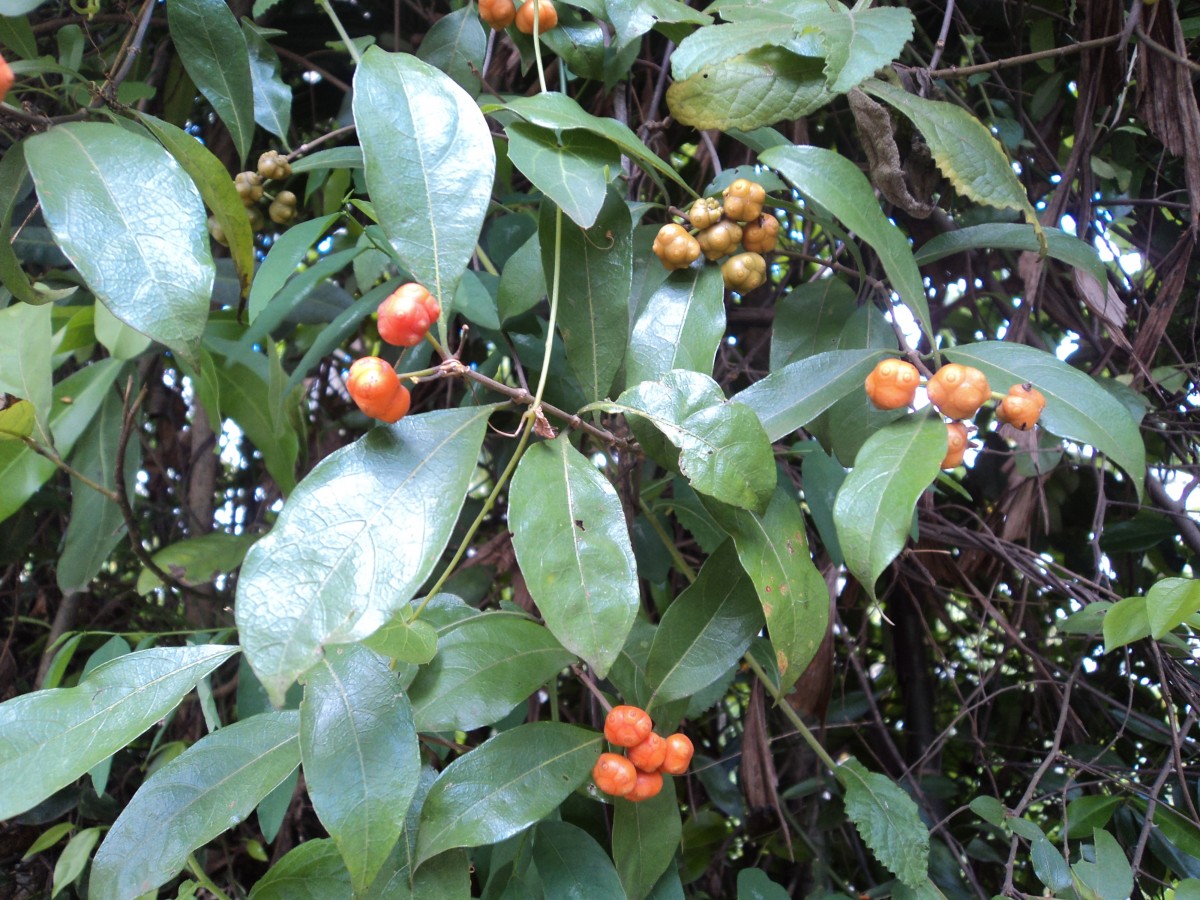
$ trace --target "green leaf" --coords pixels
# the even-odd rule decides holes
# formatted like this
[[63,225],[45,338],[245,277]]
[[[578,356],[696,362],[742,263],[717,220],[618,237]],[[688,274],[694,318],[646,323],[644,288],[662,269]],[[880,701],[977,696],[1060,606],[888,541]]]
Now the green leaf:
[[972,811],[985,821],[998,827],[1004,826],[1005,812],[1003,804],[996,798],[989,796],[979,796],[972,799],[969,805]]
[[1123,802],[1119,796],[1092,795],[1078,797],[1070,801],[1067,806],[1065,819],[1068,825],[1068,838],[1075,840],[1090,836],[1094,829],[1104,827],[1111,818],[1115,810]]
[[520,725],[493,738],[451,763],[438,777],[423,805],[418,836],[418,861],[425,861],[447,849],[492,844],[518,833],[546,816],[587,779],[604,742],[601,733],[571,725],[546,721]]
[[[299,451],[299,438],[288,414],[286,404],[297,404],[300,392],[293,390],[284,399],[273,396],[272,384],[283,381],[277,356],[268,359],[257,353],[249,353],[239,361],[214,368],[220,398],[221,414],[235,421],[262,455],[268,472],[286,496],[291,494],[295,486],[295,469]],[[273,351],[274,344],[268,343],[268,352]]]
[[1132,894],[1134,887],[1133,873],[1125,854],[1116,838],[1104,830],[1098,828],[1093,831],[1095,862],[1080,860],[1071,867],[1077,879],[1093,891],[1099,900],[1125,900]]
[[514,551],[530,592],[549,629],[563,646],[589,663],[599,677],[604,677],[625,642],[640,604],[636,565],[627,524],[616,490],[596,466],[571,445],[569,432],[565,431],[555,440],[530,446],[520,461],[510,487],[509,520]]
[[[86,430],[123,367],[121,361],[110,359],[92,363],[55,384],[49,424],[55,448],[60,455],[69,456],[75,444]],[[2,441],[0,445],[0,522],[19,510],[58,469],[53,463],[19,441]]]
[[249,900],[351,900],[353,893],[349,873],[333,840],[325,838],[313,838],[296,846],[271,867],[255,884],[250,891]]
[[223,0],[167,0],[167,17],[173,41],[189,77],[228,129],[241,163],[245,162],[254,135],[255,119],[255,102],[249,54],[246,41],[230,8]]
[[[824,3],[811,0],[799,0],[794,7],[786,11],[759,6],[743,20],[730,9],[720,10],[723,17],[734,16],[735,20],[694,30],[682,40],[670,58],[672,79],[677,82],[687,80],[705,68],[764,47],[785,47],[800,56],[822,56],[817,41],[811,39],[812,30],[799,21],[828,8]],[[803,47],[797,37],[809,33],[810,39]]]
[[562,221],[561,242],[557,241],[557,214],[553,203],[543,202],[539,224],[543,268],[548,285],[552,285],[557,245],[559,260],[559,295],[558,326],[563,338],[571,370],[579,380],[588,399],[595,400],[606,398],[623,360],[629,333],[629,298],[632,281],[632,221],[628,207],[616,190],[610,189],[594,226],[584,229]]
[[18,441],[23,437],[28,437],[33,434],[36,422],[36,416],[33,405],[27,400],[18,400],[10,406],[0,411],[0,441]]
[[51,847],[77,827],[75,823],[67,821],[52,826],[40,835],[29,847],[22,856],[20,860],[25,861]]
[[322,169],[336,169],[340,168],[363,169],[365,164],[361,147],[357,146],[349,146],[321,150],[296,160],[291,163],[293,174],[297,174]]
[[438,637],[435,628],[424,620],[408,620],[411,610],[402,610],[391,618],[385,625],[362,641],[364,645],[381,654],[398,661],[424,665],[434,658],[438,648]]
[[53,880],[51,898],[55,897],[63,890],[75,882],[82,874],[87,865],[92,852],[99,840],[103,829],[98,827],[92,827],[80,831],[73,836],[56,862],[53,873]]
[[789,363],[736,395],[734,399],[755,411],[771,441],[776,441],[807,425],[841,398],[856,392],[863,392],[865,378],[879,361],[890,354],[874,349],[850,350],[832,350]]
[[938,167],[959,192],[977,202],[1003,209],[1010,208],[1023,212],[1036,232],[1043,247],[1045,240],[1041,225],[1024,189],[1000,143],[974,115],[952,103],[922,98],[882,81],[872,80],[862,86],[866,92],[886,102],[905,115],[923,135]]
[[844,280],[830,277],[796,286],[776,302],[771,338],[769,369],[775,373],[786,364],[838,349],[843,327],[856,309],[856,293]]
[[446,73],[472,97],[478,96],[481,88],[480,74],[483,68],[488,39],[477,12],[469,5],[447,14],[438,19],[421,40],[417,53],[420,59]]
[[726,131],[734,128],[748,131],[783,120],[799,118],[827,104],[835,95],[826,88],[822,59],[798,55],[778,47],[763,47],[714,64],[707,65],[686,79],[674,82],[666,92],[667,103],[673,117],[681,123],[703,130],[714,128]]
[[695,582],[679,595],[664,614],[655,633],[646,664],[646,679],[654,689],[645,707],[650,710],[671,700],[689,697],[714,682],[739,660],[763,626],[763,618],[754,584],[739,564],[733,542],[728,540],[702,566]]
[[906,44],[913,37],[913,15],[909,9],[894,7],[884,7],[847,9],[839,4],[837,11],[827,8],[805,20],[821,34],[827,54],[825,72],[831,92],[840,93],[848,91],[871,77],[875,71],[885,67],[898,57]]
[[666,775],[662,791],[655,796],[639,803],[616,801],[613,818],[612,846],[614,861],[627,896],[633,900],[642,900],[650,895],[659,879],[671,864],[680,845],[682,826],[672,778]]
[[53,393],[51,357],[53,349],[51,321],[52,309],[49,305],[37,306],[19,302],[0,310],[0,391],[28,401],[27,412],[32,412],[33,420],[28,434],[36,434],[36,438],[43,446],[52,444],[49,423]]
[[248,307],[249,321],[254,322],[296,272],[299,265],[333,222],[340,218],[340,212],[307,221],[289,228],[273,242],[261,266],[256,274],[249,294]]
[[843,483],[833,510],[840,544],[848,567],[873,597],[877,578],[900,552],[908,538],[917,499],[936,478],[947,447],[947,429],[941,418],[917,414],[888,425],[866,441],[856,457],[855,466]]
[[28,139],[27,158],[47,224],[55,239],[93,292],[118,319],[171,349],[194,367],[198,367],[199,342],[206,322],[215,274],[200,195],[191,179],[159,144],[111,123],[81,122],[62,125]]
[[834,151],[811,146],[780,146],[765,151],[760,158],[763,163],[774,168],[798,190],[830,213],[875,250],[894,289],[916,318],[926,336],[932,340],[933,329],[921,276],[906,237],[901,230],[884,216],[868,179],[854,163]]
[[300,713],[300,747],[307,789],[317,815],[340,850],[356,893],[365,890],[373,881],[400,835],[408,806],[416,789],[421,763],[412,707],[386,659],[363,647],[350,645],[333,649],[308,673]]
[[1157,640],[1162,638],[1200,610],[1200,582],[1194,579],[1174,578],[1164,578],[1152,585],[1146,595],[1146,608],[1152,636]]
[[542,262],[539,236],[536,230],[507,261],[501,273],[498,289],[497,301],[498,313],[502,322],[515,318],[530,310],[547,296],[546,282]]
[[[211,583],[220,575],[233,571],[241,564],[247,552],[259,536],[251,533],[234,534],[215,532],[176,542],[158,551],[151,557],[156,564],[185,584],[200,585]],[[143,568],[139,575],[136,590],[143,595],[163,585],[160,580],[149,568]]]
[[1136,423],[1125,406],[1087,375],[1048,353],[1031,347],[1003,342],[980,342],[946,350],[945,355],[949,360],[979,368],[988,378],[994,390],[1006,391],[1009,385],[1030,382],[1045,395],[1047,403],[1038,424],[1051,433],[1095,448],[1108,456],[1128,474],[1138,497],[1142,496],[1146,468],[1144,443]]
[[447,542],[475,470],[491,407],[472,407],[408,416],[392,427],[376,427],[363,438],[323,459],[290,496],[272,531],[250,550],[239,578],[235,614],[242,646],[273,702],[279,706],[289,685],[320,659],[323,645],[357,642],[380,628],[409,600],[431,572]]
[[768,875],[761,869],[742,869],[737,875],[737,900],[787,900],[790,896],[786,889],[770,879]]
[[441,336],[445,340],[445,329],[457,284],[473,253],[490,200],[495,168],[495,155],[489,128],[474,100],[445,74],[408,54],[390,54],[371,46],[365,53],[354,77],[353,111],[364,156],[367,187],[381,225],[404,267],[440,301],[442,307]]
[[712,21],[711,17],[677,0],[604,0],[604,10],[616,33],[616,46],[618,50],[629,45],[658,25],[669,23],[708,25]]
[[533,850],[533,858],[547,896],[562,900],[625,900],[626,896],[616,870],[606,851],[584,830],[567,822],[544,820],[536,826]]
[[293,97],[292,90],[281,77],[281,64],[276,52],[250,21],[242,20],[242,33],[247,47],[254,102],[254,118],[256,123],[280,139],[287,149]]
[[513,164],[539,190],[560,206],[565,214],[582,228],[592,228],[604,204],[609,179],[620,172],[620,153],[613,143],[588,131],[577,129],[558,132],[516,120],[507,126],[508,155]]
[[1105,652],[1109,652],[1120,647],[1149,636],[1151,628],[1147,608],[1147,598],[1142,595],[1123,599],[1108,609],[1103,618],[1103,632]]
[[187,863],[190,853],[250,815],[260,800],[294,770],[300,759],[298,711],[265,712],[210,733],[146,779],[111,827],[92,863],[89,894],[96,897],[133,897],[156,888],[173,878]]
[[30,692],[0,704],[0,778],[7,787],[0,797],[0,818],[7,819],[25,811],[80,776],[143,733],[174,708],[199,681],[236,652],[236,647],[206,645],[193,647],[153,648],[126,655],[95,669],[75,687]]
[[[0,158],[0,281],[18,301],[36,305],[52,302],[55,296],[41,294],[30,281],[23,269],[13,247],[12,214],[17,203],[23,198],[27,173],[23,141],[10,146]],[[1,26],[4,18],[0,18]]]
[[[646,146],[628,126],[612,118],[598,117],[586,112],[574,99],[561,92],[542,92],[529,97],[514,98],[505,106],[484,106],[483,111],[490,115],[500,109],[506,109],[535,125],[556,130],[585,129],[616,144],[621,151],[639,164],[644,170],[653,175],[662,175],[673,180],[687,191],[695,192],[671,165],[661,159]],[[652,3],[663,2],[697,16],[707,17],[671,0],[652,0]],[[641,0],[636,4],[639,10],[647,10],[651,5]]]
[[137,112],[138,119],[176,160],[195,184],[204,202],[212,212],[226,237],[231,257],[238,274],[242,295],[247,296],[254,275],[255,259],[254,233],[250,225],[246,210],[224,165],[197,139],[181,129],[146,113]]
[[779,481],[765,513],[761,515],[708,500],[704,506],[733,539],[740,564],[753,582],[764,616],[775,655],[782,693],[786,694],[814,657],[827,630],[830,604],[828,586],[813,562],[808,546],[804,517],[791,481],[785,478]]
[[846,813],[878,860],[905,884],[915,888],[920,887],[928,879],[929,834],[911,797],[887,776],[869,771],[852,757],[839,764],[835,773],[845,792]]
[[112,357],[123,360],[134,359],[146,351],[151,345],[151,339],[120,321],[102,303],[93,306],[93,320],[95,338],[109,353]]
[[[83,590],[95,575],[124,534],[124,519],[118,504],[76,479],[72,479],[71,509],[56,570],[56,580],[63,593]],[[70,458],[74,470],[115,492],[116,454],[124,413],[122,398],[113,391],[107,391],[93,420],[77,443]],[[131,501],[141,460],[140,442],[132,440],[127,443],[124,462],[125,485]]]
[[658,288],[645,304],[633,324],[626,356],[626,383],[631,385],[657,379],[674,369],[685,369],[711,376],[716,353],[724,336],[726,324],[723,281],[718,266],[705,266],[675,272]]
[[455,623],[440,634],[437,654],[429,664],[422,666],[409,688],[417,730],[423,732],[470,731],[499,721],[575,659],[546,628],[532,621],[509,613],[489,612]]
[[776,472],[769,439],[753,410],[738,401],[726,401],[719,386],[707,375],[681,370],[673,370],[655,381],[641,383],[628,389],[608,408],[649,420],[680,451],[679,468],[695,490],[734,506],[761,511],[767,506],[775,486]]
[[[991,223],[966,227],[938,235],[924,244],[914,255],[919,267],[954,254],[976,249],[1014,250],[1030,252],[1040,251],[1037,234],[1033,226],[1011,223]],[[1057,228],[1044,228],[1049,256],[1089,273],[1102,284],[1106,278],[1106,269],[1094,247],[1084,241]]]

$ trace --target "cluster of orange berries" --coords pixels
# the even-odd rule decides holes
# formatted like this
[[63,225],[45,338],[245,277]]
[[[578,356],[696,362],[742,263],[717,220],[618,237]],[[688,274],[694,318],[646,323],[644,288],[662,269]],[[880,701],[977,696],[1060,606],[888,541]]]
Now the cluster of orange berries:
[[652,718],[638,706],[619,705],[612,708],[606,718],[604,732],[606,738],[611,744],[628,750],[625,755],[613,752],[602,752],[593,769],[593,780],[598,788],[605,793],[637,802],[656,796],[663,787],[663,774],[680,775],[686,772],[694,752],[692,742],[680,732],[664,738],[654,732]]
[[[234,186],[246,211],[252,230],[259,231],[266,223],[259,204],[264,198],[269,200],[267,216],[278,225],[288,225],[297,217],[298,198],[294,192],[281,188],[271,196],[266,195],[264,180],[282,182],[293,174],[288,158],[272,149],[260,154],[255,170],[249,170],[238,173],[234,179]],[[226,235],[215,217],[208,217],[208,228],[211,235],[218,243],[228,247]]]
[[[930,402],[944,415],[953,421],[948,422],[948,451],[940,467],[951,470],[961,464],[969,443],[966,424],[962,420],[973,418],[984,403],[994,395],[1000,400],[996,413],[1001,421],[1023,431],[1035,426],[1045,406],[1045,397],[1029,382],[1012,385],[1006,395],[993,394],[984,373],[973,367],[951,363],[943,366],[927,380],[926,389]],[[865,389],[872,403],[881,410],[897,409],[911,405],[921,380],[918,370],[912,364],[903,360],[888,358],[877,364],[865,381]]]
[[[762,212],[767,193],[761,185],[748,179],[738,178],[723,191],[721,203],[714,198],[700,198],[693,202],[687,214],[693,233],[678,223],[663,225],[655,239],[652,249],[665,267],[671,271],[687,268],[703,254],[707,260],[712,261],[728,256],[720,268],[726,288],[745,294],[766,282],[766,263],[762,254],[772,252],[776,247],[780,224],[772,214]],[[740,243],[743,252],[734,253]]]
[[478,7],[481,20],[496,31],[502,30],[515,23],[518,30],[522,33],[532,35],[535,29],[535,3],[537,15],[537,24],[539,33],[544,33],[556,27],[558,23],[557,11],[551,0],[525,0],[518,9],[513,0],[479,0]]
[[[346,384],[351,397],[364,414],[390,424],[399,421],[409,410],[411,399],[408,389],[401,383],[394,366],[379,357],[372,356],[358,359],[351,365]],[[399,287],[378,306],[378,330],[383,341],[395,346],[412,347],[420,343],[441,313],[439,302],[422,285],[410,282]]]

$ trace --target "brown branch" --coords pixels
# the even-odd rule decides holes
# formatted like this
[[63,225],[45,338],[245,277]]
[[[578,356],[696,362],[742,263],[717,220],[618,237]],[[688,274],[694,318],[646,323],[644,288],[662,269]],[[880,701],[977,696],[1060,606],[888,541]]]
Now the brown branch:
[[986,63],[962,67],[954,66],[943,69],[929,70],[928,75],[932,78],[959,78],[1046,59],[1064,56],[1090,49],[1109,45],[1120,41],[1123,36],[1119,33],[1069,45],[996,60]]

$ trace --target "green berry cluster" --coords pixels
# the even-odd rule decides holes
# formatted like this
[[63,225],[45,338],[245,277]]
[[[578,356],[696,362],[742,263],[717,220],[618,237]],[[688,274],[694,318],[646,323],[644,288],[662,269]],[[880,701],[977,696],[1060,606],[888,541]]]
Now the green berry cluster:
[[[234,186],[246,210],[252,230],[259,231],[264,227],[267,215],[277,225],[289,225],[297,216],[298,198],[291,190],[279,189],[272,195],[267,194],[264,181],[282,182],[291,176],[292,170],[287,157],[273,150],[269,150],[260,155],[256,169],[240,172],[234,177]],[[208,230],[215,241],[227,246],[227,239],[219,223],[213,216],[208,221]],[[264,199],[269,201],[266,216],[262,212],[261,203]]]

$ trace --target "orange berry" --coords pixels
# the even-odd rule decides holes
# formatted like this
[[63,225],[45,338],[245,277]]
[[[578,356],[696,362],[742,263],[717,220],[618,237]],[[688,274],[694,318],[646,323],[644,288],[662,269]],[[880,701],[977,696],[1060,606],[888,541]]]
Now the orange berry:
[[377,357],[366,357],[355,361],[352,365],[346,380],[347,389],[356,404],[365,415],[390,423],[397,421],[407,413],[410,401],[409,392],[400,382],[394,368],[387,362]]
[[386,342],[395,346],[412,347],[420,343],[432,324],[437,321],[441,312],[440,305],[427,289],[417,283],[407,283],[399,287],[381,303],[378,309],[378,328],[381,338]]
[[780,228],[780,223],[774,216],[768,213],[764,213],[756,220],[747,223],[743,229],[742,243],[744,250],[762,253],[770,253],[775,249]]
[[991,396],[991,390],[985,375],[977,368],[950,363],[941,367],[929,380],[926,386],[930,402],[947,417],[954,419],[968,419],[973,417],[985,400]]
[[722,219],[712,225],[698,232],[696,238],[706,258],[710,261],[714,261],[730,253],[742,239],[743,228],[731,219]]
[[966,426],[960,422],[951,422],[947,424],[948,440],[948,447],[947,452],[941,464],[941,469],[953,469],[962,464],[966,450],[970,446]]
[[652,731],[642,742],[628,749],[626,756],[639,771],[646,773],[658,771],[665,759],[667,751],[667,743],[662,737]]
[[687,770],[694,753],[693,744],[687,736],[681,733],[674,733],[665,739],[666,751],[664,761],[660,768],[661,772],[672,775],[681,775]]
[[635,784],[631,791],[623,796],[632,802],[639,802],[657,795],[663,787],[663,776],[657,772],[649,773],[638,771]]
[[392,399],[382,411],[374,417],[388,424],[393,424],[401,419],[408,413],[411,402],[411,394],[403,384],[398,384],[396,392]]
[[636,746],[646,739],[652,731],[653,725],[651,718],[645,711],[637,707],[628,705],[617,705],[607,715],[604,727],[604,733],[607,740],[614,745],[628,748]]
[[761,215],[766,196],[765,190],[759,183],[740,177],[723,190],[723,204],[725,215],[738,222],[748,222],[756,219]]
[[4,100],[15,79],[14,73],[8,63],[0,55],[0,103]]
[[1045,406],[1045,397],[1029,383],[1013,385],[999,406],[998,413],[999,419],[1023,431],[1032,428],[1037,422]]
[[604,752],[599,757],[593,769],[593,781],[602,792],[617,796],[625,796],[635,789],[638,779],[638,774],[633,764],[623,756],[610,752]]
[[871,402],[879,409],[888,410],[906,407],[913,402],[920,379],[918,370],[910,363],[903,360],[888,358],[879,362],[866,379],[865,388]]
[[534,16],[534,4],[536,1],[538,8],[538,27],[539,33],[544,33],[556,27],[558,20],[558,13],[551,0],[526,0],[517,11],[515,17],[515,23],[518,30],[525,34],[533,34],[535,25]]
[[513,23],[516,13],[516,8],[513,0],[479,0],[478,7],[481,19],[494,30],[503,30]]

